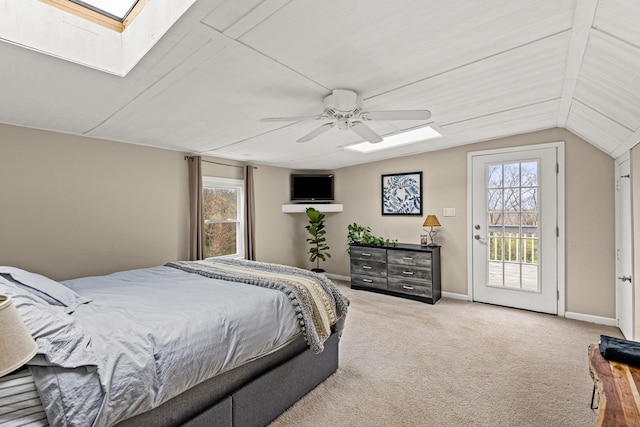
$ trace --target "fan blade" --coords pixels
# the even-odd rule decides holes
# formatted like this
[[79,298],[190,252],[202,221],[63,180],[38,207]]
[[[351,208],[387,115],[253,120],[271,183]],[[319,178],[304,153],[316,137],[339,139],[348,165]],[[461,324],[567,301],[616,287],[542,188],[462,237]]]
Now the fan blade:
[[364,139],[372,143],[378,143],[384,140],[378,135],[369,127],[362,122],[356,121],[351,123],[350,129]]
[[284,117],[262,118],[259,120],[262,122],[268,122],[291,121],[315,120],[327,119],[328,117],[324,115],[320,114],[322,115],[308,116],[302,116]]
[[426,110],[397,110],[393,111],[377,111],[365,112],[361,113],[361,118],[368,120],[428,120],[431,116],[430,111]]
[[332,123],[327,123],[315,129],[309,133],[297,140],[296,142],[307,142],[325,132],[331,128],[334,124],[334,122],[330,122]]

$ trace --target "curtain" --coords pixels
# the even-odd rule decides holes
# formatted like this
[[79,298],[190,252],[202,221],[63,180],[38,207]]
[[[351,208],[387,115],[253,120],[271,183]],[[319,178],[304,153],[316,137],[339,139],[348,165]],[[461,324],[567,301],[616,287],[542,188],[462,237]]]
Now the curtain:
[[189,189],[190,232],[189,241],[189,260],[200,260],[204,259],[204,239],[205,235],[204,230],[203,199],[202,174],[201,165],[202,160],[200,156],[187,157],[188,161]]
[[255,207],[254,200],[255,196],[254,181],[254,171],[255,167],[251,165],[244,165],[245,207],[245,243],[245,258],[249,260],[256,260],[255,249]]

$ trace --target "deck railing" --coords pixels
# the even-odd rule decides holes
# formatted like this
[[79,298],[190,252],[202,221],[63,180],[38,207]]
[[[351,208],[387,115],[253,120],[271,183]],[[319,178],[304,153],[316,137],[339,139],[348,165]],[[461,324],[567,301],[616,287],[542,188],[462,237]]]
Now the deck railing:
[[538,233],[497,232],[490,232],[489,257],[489,261],[517,262],[521,262],[525,264],[538,264]]

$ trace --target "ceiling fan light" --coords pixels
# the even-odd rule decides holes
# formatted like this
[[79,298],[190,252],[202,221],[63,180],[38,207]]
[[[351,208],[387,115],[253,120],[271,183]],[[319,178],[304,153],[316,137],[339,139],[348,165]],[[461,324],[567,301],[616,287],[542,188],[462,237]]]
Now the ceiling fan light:
[[345,147],[347,149],[363,153],[367,153],[392,148],[399,146],[427,140],[442,137],[442,135],[430,126],[426,126],[384,137],[382,142],[374,144],[367,142],[356,143]]

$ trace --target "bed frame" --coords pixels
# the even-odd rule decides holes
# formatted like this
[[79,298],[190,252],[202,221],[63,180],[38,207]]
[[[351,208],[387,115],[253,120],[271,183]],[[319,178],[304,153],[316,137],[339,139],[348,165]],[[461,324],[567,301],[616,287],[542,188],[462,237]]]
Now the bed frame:
[[117,427],[130,427],[142,425],[177,426],[191,427],[230,426],[236,427],[265,426],[338,369],[339,334],[335,332],[324,342],[324,351],[318,354],[313,353],[301,337],[279,350],[210,379],[164,403],[151,411],[141,414],[117,424]]

